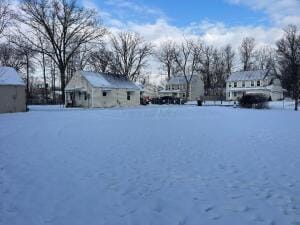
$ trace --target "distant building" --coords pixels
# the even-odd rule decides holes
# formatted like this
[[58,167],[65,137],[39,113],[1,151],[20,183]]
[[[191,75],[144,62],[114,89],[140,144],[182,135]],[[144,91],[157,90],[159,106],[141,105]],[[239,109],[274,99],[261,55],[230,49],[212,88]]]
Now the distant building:
[[283,99],[284,95],[284,89],[282,88],[280,80],[277,78],[272,70],[258,70],[254,71],[244,71],[232,73],[229,77],[226,83],[226,100],[237,100],[245,94],[264,94],[273,101],[279,100]]
[[96,73],[92,72],[80,71],[76,72],[67,85],[65,89],[66,103],[67,106],[71,107],[102,108],[120,106],[135,106],[140,104],[140,88],[124,76],[112,74]]
[[[184,76],[175,76],[170,79],[167,83],[164,90],[159,91],[159,93],[160,97],[164,97],[167,96],[184,99],[186,98],[187,85],[186,80]],[[189,92],[189,99],[187,100],[194,101],[204,96],[204,84],[200,76],[194,75],[192,78],[188,92]],[[190,79],[190,77],[187,78]]]
[[17,73],[15,69],[10,67],[0,67],[0,113],[22,112],[26,112],[26,89],[25,84],[21,77],[19,73]]
[[145,98],[149,98],[149,99],[153,98],[157,98],[158,96],[158,87],[152,84],[148,84],[150,83],[143,85],[139,84],[138,86],[140,87],[141,91],[141,97]]

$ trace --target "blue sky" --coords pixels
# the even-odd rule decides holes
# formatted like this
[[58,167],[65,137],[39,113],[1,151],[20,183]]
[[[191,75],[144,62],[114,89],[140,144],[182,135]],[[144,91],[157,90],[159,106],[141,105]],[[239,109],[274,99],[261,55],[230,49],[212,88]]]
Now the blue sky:
[[250,36],[255,38],[258,46],[269,45],[273,46],[282,35],[282,29],[289,24],[300,24],[300,0],[150,0],[80,0],[85,7],[97,9],[104,23],[112,33],[127,30],[140,33],[145,39],[150,41],[157,45],[166,40],[170,39],[179,41],[183,37],[197,38],[207,44],[219,47],[230,44],[237,49],[244,37]]
[[[283,28],[290,24],[300,25],[300,0],[150,0],[80,0],[85,7],[98,10],[101,17],[110,34],[114,34],[123,31],[130,31],[139,33],[146,41],[150,41],[154,46],[158,47],[165,41],[172,40],[178,43],[187,38],[198,40],[207,45],[211,45],[220,48],[230,44],[237,52],[244,37],[254,37],[256,41],[256,47],[274,47],[277,40],[281,38],[283,34]],[[159,68],[154,62],[150,62],[155,64],[151,68],[151,74],[161,74],[161,71],[155,70]]]
[[[260,25],[269,26],[269,21],[265,12],[261,10],[254,10],[244,5],[238,4],[233,4],[224,0],[213,0],[205,1],[189,0],[185,1],[179,0],[175,1],[169,0],[132,0],[128,1],[110,0],[105,1],[94,1],[95,4],[101,9],[111,14],[115,19],[128,20],[143,23],[156,21],[157,17],[164,17],[170,24],[181,27],[189,25],[189,24],[206,20],[214,22],[219,21],[231,26],[244,25]],[[147,8],[151,12],[145,13],[145,12]]]
[[[262,21],[266,22],[266,16],[263,12],[259,11],[255,11],[243,6],[225,3],[223,0],[213,0],[205,1],[189,0],[187,4],[183,4],[184,1],[178,1],[166,0],[162,1],[154,0],[150,3],[162,9],[171,20],[175,24],[179,26],[185,26],[192,22],[205,20],[218,21],[222,21],[228,25],[255,24],[261,23]],[[143,2],[147,3],[145,0]]]

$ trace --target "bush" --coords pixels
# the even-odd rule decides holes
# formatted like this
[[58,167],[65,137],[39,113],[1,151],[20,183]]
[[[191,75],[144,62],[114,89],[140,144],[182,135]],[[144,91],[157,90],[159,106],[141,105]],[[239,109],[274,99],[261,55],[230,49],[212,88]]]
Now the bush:
[[240,107],[247,108],[252,108],[261,109],[266,108],[268,107],[268,103],[267,105],[269,99],[266,95],[260,94],[247,94],[245,95],[239,99],[239,103]]

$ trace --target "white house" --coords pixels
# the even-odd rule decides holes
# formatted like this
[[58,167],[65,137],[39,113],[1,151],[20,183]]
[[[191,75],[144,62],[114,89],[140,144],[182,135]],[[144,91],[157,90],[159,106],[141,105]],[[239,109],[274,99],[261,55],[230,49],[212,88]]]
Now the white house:
[[280,80],[277,78],[272,70],[257,70],[255,71],[244,71],[232,73],[229,77],[226,83],[226,100],[237,100],[245,94],[264,94],[273,101],[284,99],[283,98],[284,89],[282,88]]
[[[184,99],[186,96],[187,85],[186,80],[184,76],[175,76],[170,79],[167,83],[164,90],[159,91],[160,98],[161,97],[168,96],[173,97],[180,98]],[[204,96],[204,83],[201,78],[200,76],[194,75],[192,78],[190,85],[189,92],[189,99],[190,101],[194,101]],[[186,78],[190,79],[190,76]]]
[[140,104],[140,88],[124,76],[112,74],[97,73],[84,71],[77,71],[68,83],[65,89],[66,106],[73,107],[98,108],[102,108],[120,106],[135,106]]
[[25,84],[20,75],[14,68],[8,67],[0,67],[0,113],[21,112],[22,112],[26,111],[26,94],[25,90],[26,90]]
[[148,83],[144,85],[138,84],[139,88],[140,86],[141,92],[141,96],[144,98],[149,98],[149,99],[153,98],[157,98],[159,96],[158,93],[158,88],[157,86],[150,83]]

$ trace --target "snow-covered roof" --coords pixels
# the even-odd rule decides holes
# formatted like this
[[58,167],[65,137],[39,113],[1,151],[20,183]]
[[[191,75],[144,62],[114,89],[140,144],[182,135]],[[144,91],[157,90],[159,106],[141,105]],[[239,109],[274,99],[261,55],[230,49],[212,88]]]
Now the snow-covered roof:
[[254,71],[243,71],[232,73],[229,77],[227,81],[244,81],[259,80],[263,80],[268,74],[268,70],[258,70]]
[[14,68],[8,67],[0,67],[0,85],[12,85],[25,86],[25,84],[20,75]]
[[[174,76],[176,77],[172,77],[167,83],[170,85],[175,85],[186,84],[186,81],[185,76]],[[188,81],[191,77],[192,76],[187,76]],[[193,78],[195,77],[194,75]]]
[[104,88],[121,89],[129,89],[140,90],[140,88],[135,84],[127,79],[125,76],[113,74],[99,73],[83,71],[79,73],[94,87]]

